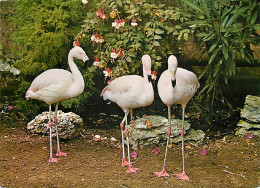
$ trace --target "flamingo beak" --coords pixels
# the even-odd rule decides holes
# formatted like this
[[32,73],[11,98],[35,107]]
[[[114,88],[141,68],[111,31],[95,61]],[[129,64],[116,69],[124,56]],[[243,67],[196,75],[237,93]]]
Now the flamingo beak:
[[86,54],[83,58],[83,62],[85,62],[90,59],[88,57]]

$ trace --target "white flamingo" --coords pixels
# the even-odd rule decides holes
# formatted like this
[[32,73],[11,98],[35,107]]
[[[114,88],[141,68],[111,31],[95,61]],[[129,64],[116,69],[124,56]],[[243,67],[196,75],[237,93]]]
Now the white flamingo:
[[57,151],[56,156],[65,156],[68,154],[60,151],[57,124],[57,115],[58,103],[66,99],[70,99],[79,95],[83,92],[85,84],[84,85],[84,80],[79,70],[74,62],[73,58],[79,59],[85,62],[89,59],[84,50],[80,46],[76,46],[71,49],[68,55],[68,62],[71,72],[61,69],[51,69],[44,72],[35,78],[26,93],[26,99],[34,99],[43,101],[49,105],[49,120],[50,142],[50,156],[49,163],[55,162],[59,162],[57,158],[53,158],[52,153],[52,133],[51,110],[51,105],[56,103],[55,111],[54,120],[56,126],[57,146]]
[[168,69],[162,73],[158,82],[158,89],[159,95],[164,104],[168,106],[168,119],[169,125],[167,142],[164,161],[163,170],[159,172],[156,172],[153,174],[159,177],[164,176],[169,176],[165,169],[165,165],[168,145],[171,132],[171,106],[174,104],[181,104],[183,109],[182,114],[181,141],[182,139],[182,154],[183,172],[175,175],[177,179],[188,180],[190,179],[186,174],[184,168],[184,128],[183,124],[184,118],[185,108],[187,104],[196,92],[199,87],[199,83],[197,78],[195,74],[185,69],[181,68],[177,68],[178,64],[177,60],[175,56],[171,55],[168,59]]
[[[137,172],[138,168],[133,168],[130,161],[129,144],[129,139],[128,141],[129,133],[127,127],[127,117],[130,110],[136,108],[147,106],[153,102],[154,98],[154,93],[152,83],[148,81],[148,75],[151,75],[151,59],[149,55],[145,55],[142,57],[143,71],[143,77],[136,75],[128,75],[117,78],[114,80],[107,86],[103,89],[101,94],[104,100],[110,99],[109,100],[115,103],[124,111],[125,115],[121,123],[120,123],[122,138],[122,145],[123,151],[122,166],[128,166],[127,173]],[[128,163],[125,158],[124,143],[124,137],[123,133],[124,127],[124,121],[126,127],[125,131],[126,135],[128,152]]]

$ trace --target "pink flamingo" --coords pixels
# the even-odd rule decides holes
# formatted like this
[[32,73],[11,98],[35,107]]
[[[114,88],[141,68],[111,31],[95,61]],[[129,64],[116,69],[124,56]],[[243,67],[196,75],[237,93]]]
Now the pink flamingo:
[[83,92],[84,88],[84,80],[79,70],[74,62],[73,58],[79,59],[85,62],[85,61],[89,59],[84,50],[80,46],[76,46],[71,49],[68,55],[68,62],[71,72],[61,69],[51,69],[44,72],[35,78],[26,93],[26,98],[27,100],[31,99],[35,99],[43,101],[49,105],[49,120],[50,142],[50,156],[49,163],[55,162],[59,162],[57,158],[53,158],[52,153],[52,133],[51,110],[51,105],[56,103],[55,111],[54,120],[56,126],[57,146],[57,151],[56,156],[65,156],[68,154],[60,151],[58,134],[57,121],[57,117],[58,103],[66,99],[72,98],[78,96]]
[[189,71],[182,68],[177,68],[178,64],[177,60],[175,56],[171,55],[168,59],[168,70],[164,71],[160,77],[158,84],[158,89],[159,95],[164,104],[168,106],[168,120],[169,126],[168,131],[168,135],[164,160],[163,170],[159,172],[156,172],[153,174],[159,177],[164,176],[169,176],[165,169],[165,165],[170,134],[171,134],[171,106],[174,104],[181,104],[183,109],[182,114],[181,140],[182,142],[182,154],[183,172],[175,175],[178,179],[185,180],[189,180],[189,178],[186,174],[184,170],[184,127],[183,125],[185,109],[186,105],[196,92],[199,87],[199,83],[197,78],[195,74]]
[[[125,115],[120,125],[121,129],[123,154],[122,161],[122,165],[123,167],[128,165],[127,173],[137,172],[138,168],[133,168],[130,161],[129,142],[128,138],[129,134],[127,127],[127,117],[131,109],[147,106],[153,102],[154,98],[154,93],[152,83],[148,81],[148,75],[151,75],[151,59],[149,55],[145,55],[142,57],[143,71],[143,77],[136,75],[128,75],[117,78],[114,80],[107,86],[103,89],[101,94],[104,100],[110,99],[109,100],[115,103],[124,111]],[[127,143],[128,153],[128,163],[125,158],[124,141],[124,137],[123,133],[124,127],[124,121],[126,128],[125,130]]]

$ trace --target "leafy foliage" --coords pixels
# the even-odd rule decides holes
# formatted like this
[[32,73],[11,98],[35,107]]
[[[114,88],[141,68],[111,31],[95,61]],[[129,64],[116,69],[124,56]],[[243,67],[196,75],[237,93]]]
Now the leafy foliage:
[[140,63],[142,55],[146,53],[151,55],[153,69],[156,70],[161,66],[163,62],[167,62],[167,59],[170,54],[175,54],[182,53],[182,41],[187,40],[192,31],[191,29],[182,29],[182,24],[186,21],[185,17],[180,15],[177,8],[175,8],[161,4],[157,5],[148,1],[140,1],[128,0],[124,1],[118,0],[108,0],[104,1],[90,3],[85,7],[86,11],[85,23],[82,27],[81,33],[80,31],[75,40],[84,41],[93,53],[93,59],[97,59],[95,66],[101,70],[105,68],[105,77],[109,75],[112,79],[125,74],[138,74],[141,69],[141,63]]
[[184,15],[190,14],[190,20],[186,23],[195,30],[195,41],[202,48],[205,46],[203,54],[207,55],[209,60],[206,69],[200,76],[201,77],[207,75],[205,84],[199,94],[201,98],[205,98],[205,105],[201,106],[206,112],[208,121],[211,122],[213,117],[217,118],[214,107],[215,103],[221,102],[223,105],[227,105],[232,108],[227,98],[228,92],[228,78],[236,74],[236,63],[237,59],[243,59],[251,63],[252,63],[254,59],[250,44],[257,44],[256,22],[259,10],[259,4],[256,0],[230,1],[222,0],[218,1],[212,0],[184,0],[183,11]]
[[[13,42],[17,44],[17,47],[13,50],[17,57],[16,66],[21,72],[22,80],[18,88],[16,95],[19,100],[16,101],[18,106],[22,108],[28,108],[24,105],[25,103],[24,94],[33,79],[38,75],[44,71],[51,68],[59,68],[68,69],[67,60],[68,51],[72,48],[72,44],[76,33],[78,33],[81,27],[83,14],[81,2],[76,0],[67,0],[69,1],[58,0],[54,1],[48,0],[40,1],[42,0],[17,0],[14,5],[16,12],[12,19],[16,28],[12,38]],[[84,77],[89,79],[86,86],[86,90],[92,91],[93,85],[92,76],[89,76],[85,73],[88,68],[81,63],[79,66]],[[78,105],[77,98],[71,101],[63,104],[67,107],[74,107]],[[43,103],[34,100],[27,102],[27,106],[32,106],[43,105]],[[90,93],[86,93],[84,96],[84,101],[89,97]],[[84,43],[81,47],[85,48]],[[87,49],[86,52],[88,54]]]

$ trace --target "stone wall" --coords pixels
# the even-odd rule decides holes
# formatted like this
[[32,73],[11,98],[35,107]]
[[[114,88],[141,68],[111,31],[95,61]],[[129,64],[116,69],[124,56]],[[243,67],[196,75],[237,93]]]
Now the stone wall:
[[260,97],[257,96],[247,95],[245,100],[245,104],[243,109],[241,111],[241,118],[242,118],[238,123],[238,130],[236,131],[236,135],[245,135],[251,133],[254,135],[260,136]]

